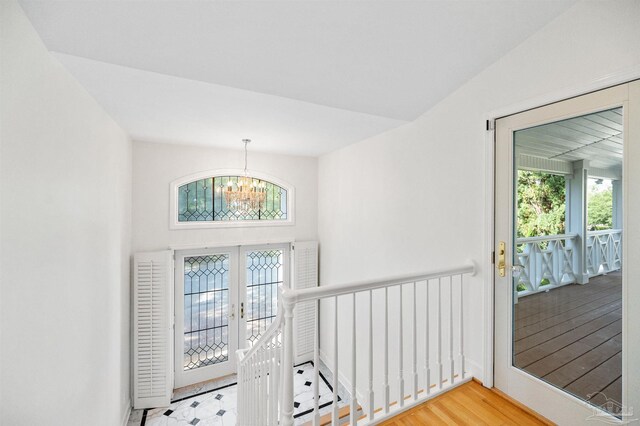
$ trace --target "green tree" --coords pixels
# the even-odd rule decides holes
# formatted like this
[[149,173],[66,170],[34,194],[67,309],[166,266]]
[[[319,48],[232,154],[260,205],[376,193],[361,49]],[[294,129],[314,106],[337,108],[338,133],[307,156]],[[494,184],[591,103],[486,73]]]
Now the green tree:
[[517,229],[518,237],[526,237],[561,234],[565,233],[565,180],[563,176],[539,172],[519,170],[517,182]]
[[612,229],[612,189],[610,188],[603,191],[591,191],[588,196],[588,226],[589,230],[597,230]]

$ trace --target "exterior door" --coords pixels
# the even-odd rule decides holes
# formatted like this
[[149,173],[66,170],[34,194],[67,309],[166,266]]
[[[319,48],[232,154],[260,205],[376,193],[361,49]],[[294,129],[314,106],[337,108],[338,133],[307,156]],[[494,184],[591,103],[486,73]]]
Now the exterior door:
[[[640,383],[640,351],[638,327],[640,310],[632,308],[632,302],[640,300],[640,288],[634,282],[640,271],[640,196],[640,82],[632,82],[496,120],[495,179],[495,275],[494,385],[502,391],[558,424],[582,424],[587,420],[601,419],[607,422],[628,421],[640,417],[633,413],[633,407],[640,408],[640,394],[635,384]],[[517,362],[520,329],[516,329],[516,305],[532,295],[526,295],[519,301],[519,294],[545,292],[544,286],[559,287],[572,280],[579,286],[589,279],[587,265],[579,266],[574,277],[563,269],[580,250],[588,251],[586,231],[583,236],[565,235],[538,248],[537,272],[513,267],[522,264],[527,255],[517,241],[517,217],[516,188],[518,184],[515,139],[519,131],[601,111],[609,111],[615,109],[622,115],[624,157],[622,161],[623,236],[621,286],[621,334],[622,348],[619,354],[621,391],[620,414],[618,418],[576,396],[564,388],[542,377],[541,369],[528,370]],[[579,350],[587,350],[574,341],[589,327],[605,329],[606,323],[600,324],[591,319],[610,315],[613,309],[596,312],[586,301],[565,306],[537,318],[524,335],[538,334],[526,346],[533,353],[553,344],[558,343],[549,357],[557,363],[550,368],[559,368],[562,353],[575,363],[579,361]],[[549,344],[550,338],[541,333],[543,329],[560,330],[564,336]],[[537,273],[536,282],[524,291],[519,285]],[[570,309],[583,315],[572,324],[563,321],[571,316]],[[558,249],[558,261],[554,263],[550,261],[554,248]],[[550,144],[561,143],[562,135],[556,134]],[[606,309],[613,307],[616,301],[612,298]],[[567,190],[576,182],[568,179]],[[572,132],[567,124],[561,132]],[[529,274],[524,280],[519,278],[519,274]],[[573,206],[571,218],[577,214]],[[601,362],[611,362],[613,356]],[[597,153],[595,146],[588,149]],[[553,277],[556,271],[558,276],[555,282]],[[589,326],[582,326],[591,320]],[[550,289],[551,294],[558,289]],[[586,290],[590,283],[583,286]]]
[[239,339],[242,347],[251,347],[273,321],[277,314],[278,297],[279,285],[288,285],[289,269],[289,245],[269,245],[267,246],[241,246],[239,255],[240,271],[240,315],[241,325],[239,329]]
[[210,380],[236,372],[236,349],[250,347],[269,326],[277,314],[278,288],[281,284],[289,286],[289,254],[290,248],[288,244],[187,250],[175,253],[175,388]]
[[175,253],[175,388],[181,387],[223,376],[235,372],[235,353],[238,348],[238,320],[236,312],[238,281],[238,249],[234,247],[223,249],[192,250]]

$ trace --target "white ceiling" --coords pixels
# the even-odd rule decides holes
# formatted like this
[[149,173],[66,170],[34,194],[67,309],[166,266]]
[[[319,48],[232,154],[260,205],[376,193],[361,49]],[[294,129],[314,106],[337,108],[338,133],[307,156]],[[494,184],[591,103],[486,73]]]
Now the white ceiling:
[[518,154],[524,154],[544,158],[571,162],[585,159],[589,161],[590,167],[621,171],[623,155],[623,119],[621,107],[609,110],[595,113],[560,121],[515,132],[516,145]]
[[242,137],[251,137],[257,141],[251,148],[316,156],[384,131],[414,119],[567,9],[575,1],[499,0],[456,1],[224,1],[20,1],[22,6],[47,46],[102,105],[134,138],[222,146],[238,146]]

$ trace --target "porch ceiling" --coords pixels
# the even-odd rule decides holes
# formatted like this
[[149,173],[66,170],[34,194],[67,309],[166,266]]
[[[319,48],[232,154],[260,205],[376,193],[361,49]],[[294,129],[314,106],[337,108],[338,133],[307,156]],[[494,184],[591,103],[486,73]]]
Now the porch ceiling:
[[609,110],[517,131],[515,139],[518,153],[549,159],[568,161],[589,160],[591,167],[605,169],[619,169],[622,163],[623,153],[623,120],[621,107]]

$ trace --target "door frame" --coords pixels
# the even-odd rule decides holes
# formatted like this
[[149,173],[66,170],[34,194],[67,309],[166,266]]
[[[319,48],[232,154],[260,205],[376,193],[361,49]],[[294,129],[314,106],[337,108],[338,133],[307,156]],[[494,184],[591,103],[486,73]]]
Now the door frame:
[[[192,383],[197,383],[236,373],[236,358],[235,349],[240,348],[240,343],[246,340],[245,331],[240,329],[241,318],[240,313],[240,303],[246,303],[246,291],[241,291],[246,285],[246,277],[241,273],[243,265],[243,256],[249,251],[276,249],[283,250],[283,285],[290,288],[292,279],[291,274],[292,242],[284,239],[279,242],[263,242],[220,244],[199,244],[184,246],[177,246],[171,247],[173,254],[173,271],[172,300],[170,309],[173,320],[172,351],[174,360],[172,368],[173,378],[173,389],[189,386],[192,380],[198,380]],[[216,253],[229,253],[230,257],[229,298],[230,307],[229,312],[234,314],[233,324],[229,323],[229,334],[233,333],[236,337],[236,347],[230,349],[228,365],[215,377],[211,377],[211,372],[213,365],[194,370],[186,375],[194,378],[187,383],[178,379],[179,369],[182,365],[183,354],[182,347],[177,344],[178,333],[183,327],[183,318],[179,318],[175,309],[179,282],[178,275],[181,270],[178,266],[184,257],[206,254],[207,252]]]
[[483,314],[485,319],[482,338],[483,366],[482,382],[485,387],[492,388],[494,384],[494,329],[495,325],[494,316],[494,259],[493,255],[495,244],[495,150],[496,137],[495,130],[495,123],[497,119],[547,105],[640,79],[640,66],[634,66],[614,73],[596,78],[586,83],[558,90],[489,111],[484,114],[485,125],[484,150],[485,156],[484,194],[485,232],[481,265],[484,286]]

